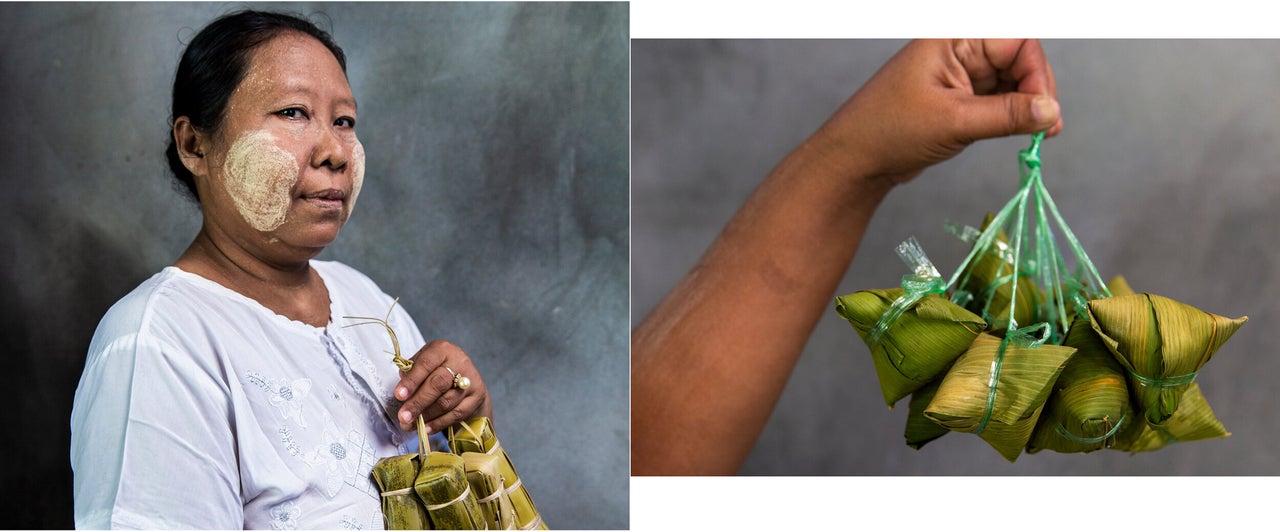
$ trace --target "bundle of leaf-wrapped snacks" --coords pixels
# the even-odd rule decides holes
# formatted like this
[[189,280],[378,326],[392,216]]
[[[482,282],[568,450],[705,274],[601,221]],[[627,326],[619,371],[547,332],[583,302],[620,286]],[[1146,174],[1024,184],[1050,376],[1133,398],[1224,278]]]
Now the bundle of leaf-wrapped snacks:
[[[949,280],[941,276],[912,237],[897,248],[913,273],[904,277],[901,288],[862,291],[836,298],[836,311],[851,323],[870,350],[885,402],[891,407],[907,395],[912,395],[904,434],[908,445],[917,449],[953,430],[980,436],[1012,463],[1023,451],[1089,452],[1106,448],[1135,452],[1154,450],[1173,442],[1228,437],[1194,380],[1205,363],[1248,318],[1228,319],[1155,294],[1133,293],[1122,276],[1106,284],[1059,213],[1043,182],[1038,151],[1045,135],[1040,132],[1020,155],[1022,182],[1016,194],[1000,211],[987,217],[981,230],[949,225],[948,230],[973,247]],[[1058,248],[1056,233],[1065,238],[1067,254]]]
[[[451,450],[463,456],[467,461],[478,465],[468,470],[470,475],[483,476],[483,488],[477,488],[486,516],[500,516],[493,519],[501,523],[501,528],[517,528],[523,530],[543,530],[547,528],[520,479],[511,460],[493,432],[490,421],[486,418],[477,418],[448,427],[447,436]],[[477,481],[473,481],[473,486],[477,486]]]
[[372,474],[382,493],[384,521],[387,528],[399,530],[414,529],[482,530],[488,527],[470,484],[464,458],[445,452],[429,452],[423,421],[419,417],[419,453],[380,459],[374,466]]
[[[455,424],[447,429],[451,452],[430,452],[423,417],[417,418],[419,453],[380,459],[373,467],[372,475],[381,492],[384,520],[386,529],[405,530],[439,529],[458,530],[547,529],[515,472],[513,465],[494,435],[489,418],[477,418]],[[368,321],[352,325],[381,324],[392,338],[394,361],[402,371],[411,368],[412,362],[401,357],[396,335],[385,319],[349,317]],[[454,433],[465,433],[476,435],[469,439]]]

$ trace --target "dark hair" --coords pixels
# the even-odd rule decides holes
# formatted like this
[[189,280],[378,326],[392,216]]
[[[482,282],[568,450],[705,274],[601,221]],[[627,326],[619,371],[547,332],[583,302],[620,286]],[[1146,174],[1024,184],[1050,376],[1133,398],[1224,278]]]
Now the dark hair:
[[177,180],[195,199],[199,200],[194,181],[194,177],[181,161],[172,132],[173,123],[177,117],[186,116],[195,129],[205,132],[215,132],[222,123],[229,98],[246,74],[249,52],[283,32],[294,31],[314,37],[332,52],[345,74],[345,55],[329,34],[308,21],[286,14],[246,10],[223,16],[204,27],[187,45],[176,71],[173,88],[171,114],[169,120],[169,140],[166,155],[170,169]]

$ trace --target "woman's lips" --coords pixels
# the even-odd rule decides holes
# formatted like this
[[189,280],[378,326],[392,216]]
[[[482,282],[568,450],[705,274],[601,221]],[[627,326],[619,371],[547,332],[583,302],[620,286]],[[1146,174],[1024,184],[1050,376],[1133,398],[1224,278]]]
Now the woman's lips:
[[322,209],[341,209],[346,196],[344,191],[336,189],[328,189],[320,191],[314,192],[302,195],[302,199],[315,206]]

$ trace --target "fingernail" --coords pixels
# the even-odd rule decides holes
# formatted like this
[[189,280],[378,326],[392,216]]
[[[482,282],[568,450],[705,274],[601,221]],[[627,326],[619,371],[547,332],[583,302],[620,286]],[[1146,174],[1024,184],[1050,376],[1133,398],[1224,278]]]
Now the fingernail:
[[400,418],[403,422],[408,423],[412,421],[413,417],[411,413],[407,411],[401,411],[399,415]]
[[1059,107],[1058,103],[1054,100],[1046,96],[1042,96],[1033,100],[1032,105],[1032,116],[1037,124],[1048,124],[1056,121],[1058,115]]
[[396,389],[395,393],[397,398],[401,400],[407,400],[408,396],[408,391],[406,387],[402,386]]
[[433,429],[428,425],[424,425],[424,429],[426,434],[429,435],[433,433]]

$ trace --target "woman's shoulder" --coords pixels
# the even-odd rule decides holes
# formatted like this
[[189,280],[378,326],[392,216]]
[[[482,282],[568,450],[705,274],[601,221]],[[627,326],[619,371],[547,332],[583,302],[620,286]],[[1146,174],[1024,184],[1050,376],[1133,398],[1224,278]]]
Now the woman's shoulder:
[[243,303],[220,292],[226,290],[205,279],[172,266],[168,266],[144,281],[110,307],[100,321],[90,345],[90,357],[112,350],[112,346],[120,344],[136,345],[140,342],[154,346],[172,346],[197,342],[201,336],[216,328],[209,326],[234,307]]
[[119,336],[115,333],[137,333],[145,329],[159,307],[168,306],[172,301],[176,285],[181,284],[180,270],[173,267],[166,267],[143,282],[112,305],[100,321],[95,339],[95,344],[100,336]]

